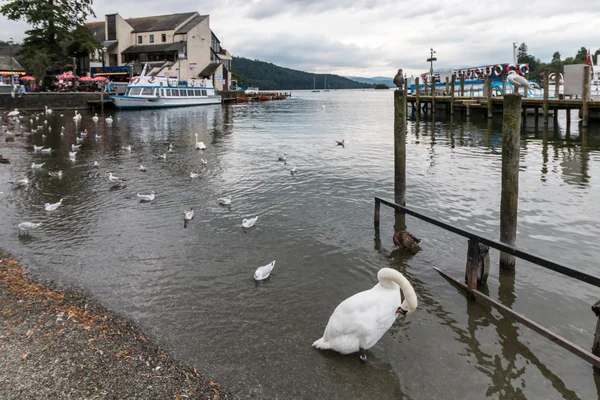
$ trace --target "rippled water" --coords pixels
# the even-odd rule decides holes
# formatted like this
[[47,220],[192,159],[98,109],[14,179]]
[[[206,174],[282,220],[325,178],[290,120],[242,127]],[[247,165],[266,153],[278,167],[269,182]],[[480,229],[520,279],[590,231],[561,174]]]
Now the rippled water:
[[[51,134],[44,128],[34,135],[0,145],[0,152],[13,163],[0,166],[0,244],[21,258],[36,274],[64,286],[81,288],[110,308],[138,322],[162,344],[218,382],[245,397],[261,399],[322,399],[543,398],[590,399],[599,396],[592,366],[483,304],[470,302],[430,268],[433,264],[460,278],[464,273],[467,240],[409,217],[406,222],[409,230],[425,238],[423,250],[413,257],[394,251],[392,240],[394,217],[390,210],[382,208],[381,236],[373,232],[373,195],[393,198],[393,100],[391,91],[336,91],[319,93],[297,92],[285,101],[233,106],[115,112],[113,126],[93,123],[88,112],[77,130],[69,112],[50,118]],[[575,111],[569,131],[562,116],[546,130],[529,118],[522,136],[518,246],[598,276],[600,251],[600,131],[596,125],[580,135]],[[409,122],[407,204],[432,216],[497,238],[499,230],[501,120],[439,115]],[[344,356],[311,348],[311,342],[320,337],[333,309],[343,299],[376,283],[376,271],[385,265],[400,269],[414,285],[420,301],[418,312],[400,320],[369,353],[370,362],[362,366],[356,355]],[[589,307],[599,299],[597,289],[520,261],[514,277],[497,274],[497,253],[493,253],[489,294],[583,347],[590,348],[596,321]],[[255,268],[277,259],[272,278],[258,285],[251,279]],[[68,149],[81,128],[90,132],[74,162],[68,160]],[[44,223],[30,238],[18,236],[16,224],[25,220]],[[33,152],[28,146],[43,144],[42,131],[55,151],[51,156]],[[246,232],[241,228],[242,218],[259,215],[257,225]],[[28,176],[29,188],[13,190],[8,181]],[[110,187],[108,171],[127,180],[118,190]],[[154,203],[139,203],[135,194],[157,191]],[[196,210],[195,219],[185,227],[181,213],[190,206]],[[56,212],[45,212],[42,204],[66,199]],[[204,152],[194,150],[194,132],[209,146]],[[216,196],[232,195],[231,207],[219,206]],[[175,148],[166,161],[158,159],[170,142]],[[63,179],[47,177],[47,171],[63,170]],[[46,163],[40,172],[30,170],[31,161]],[[276,160],[284,152],[289,156],[287,166]],[[203,171],[200,179],[190,179],[191,172]],[[299,172],[292,177],[288,169],[295,166]],[[345,138],[346,148],[334,145]],[[137,171],[141,162],[148,172]],[[131,144],[131,154],[121,147]],[[65,137],[58,136],[64,124]]]

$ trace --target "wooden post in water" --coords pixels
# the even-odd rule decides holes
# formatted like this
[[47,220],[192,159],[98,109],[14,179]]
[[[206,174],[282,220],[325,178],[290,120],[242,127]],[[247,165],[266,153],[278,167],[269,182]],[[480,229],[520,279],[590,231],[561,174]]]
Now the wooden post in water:
[[104,103],[103,99],[104,95],[103,97],[104,92],[102,90],[101,95],[101,113],[103,116],[104,110]]
[[396,90],[394,93],[394,106],[395,110],[394,117],[394,198],[395,203],[402,205],[406,205],[406,98],[402,90]]
[[435,114],[435,105],[436,83],[436,79],[434,75],[431,80],[431,110],[432,114]]
[[491,78],[487,77],[486,85],[487,97],[487,115],[488,119],[491,119],[493,115],[493,111],[492,94],[493,94],[492,89],[492,83]]
[[582,127],[588,127],[589,111],[589,107],[588,103],[590,99],[591,89],[590,84],[591,86],[591,74],[590,65],[586,65],[584,68],[584,75],[583,94],[582,117]]
[[555,74],[555,99],[558,100],[560,99],[560,77],[558,72],[556,73]]
[[548,125],[549,107],[549,82],[548,73],[544,73],[543,90],[543,115],[544,125]]
[[374,223],[375,227],[379,227],[380,223],[380,212],[381,204],[378,199],[375,199],[374,212]]
[[490,266],[489,247],[481,244],[477,240],[471,239],[468,242],[468,248],[465,277],[465,282],[467,285],[467,292],[471,295],[473,295],[473,291],[487,282]]
[[[500,213],[500,241],[510,245],[514,246],[516,242],[518,199],[519,173],[520,136],[521,124],[522,100],[520,95],[515,93],[504,96],[502,136],[502,181]],[[515,260],[514,256],[500,252],[500,267],[512,269],[515,267]]]
[[487,88],[488,76],[484,74],[483,76],[484,78],[483,93],[483,97],[487,98]]
[[464,87],[465,77],[463,73],[460,78],[460,96],[463,97],[464,97]]
[[450,103],[450,114],[453,115],[454,115],[454,105],[455,93],[456,75],[452,75],[451,81],[450,96],[451,96]]
[[448,96],[449,94],[449,77],[447,76],[446,75],[445,82],[446,80],[445,85],[445,96]]
[[419,81],[419,77],[416,77],[415,80],[416,102],[415,100],[416,108],[416,115],[419,116],[420,116],[421,109],[420,108],[420,99],[419,94],[420,96]]
[[508,75],[504,74],[502,76],[502,93],[504,97],[506,94],[506,88],[507,76]]
[[600,301],[598,301],[592,306],[592,310],[596,316],[597,318],[596,326],[593,344],[592,349],[592,353],[597,356],[600,356]]

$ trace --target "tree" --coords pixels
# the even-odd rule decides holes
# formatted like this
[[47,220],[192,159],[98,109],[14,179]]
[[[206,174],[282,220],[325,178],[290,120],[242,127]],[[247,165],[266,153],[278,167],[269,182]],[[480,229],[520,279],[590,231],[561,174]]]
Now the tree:
[[560,62],[561,61],[561,57],[560,52],[559,53],[558,51],[554,53],[552,57],[552,63],[556,62]]
[[[44,52],[51,58],[51,64],[64,63],[73,54],[68,51],[67,47],[84,38],[84,48],[91,48],[91,42],[84,32],[84,23],[89,16],[95,16],[92,6],[93,0],[10,0],[0,8],[0,14],[11,20],[22,20],[31,25],[32,29],[25,32],[27,36],[24,40],[21,52],[25,59],[29,59]],[[78,45],[75,50],[80,50]]]
[[33,49],[31,52],[31,56],[26,58],[22,60],[24,68],[32,75],[35,77],[37,81],[43,80],[47,72],[55,68],[55,64],[53,62],[51,57],[46,50]]
[[585,62],[587,58],[588,51],[585,47],[581,47],[578,51],[575,57],[575,62],[578,63],[585,63]]
[[525,43],[521,43],[517,50],[517,62],[520,63],[527,63],[530,59],[530,57],[528,53],[528,49],[526,44]]

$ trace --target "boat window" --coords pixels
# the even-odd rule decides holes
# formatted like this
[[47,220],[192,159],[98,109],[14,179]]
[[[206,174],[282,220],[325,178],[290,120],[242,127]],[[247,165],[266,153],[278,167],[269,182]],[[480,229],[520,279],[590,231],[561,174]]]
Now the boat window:
[[173,96],[179,96],[179,89],[172,89]]
[[141,94],[142,90],[142,88],[131,88],[129,94],[131,96],[139,96]]
[[152,88],[143,88],[142,95],[152,95],[154,91],[154,89]]
[[166,95],[167,97],[171,97],[172,95],[171,93],[171,89],[166,89]]
[[201,96],[201,90],[199,89],[194,89],[194,95],[197,96]]
[[187,95],[190,96],[194,96],[194,91],[192,89],[188,89],[187,91]]
[[164,89],[160,89],[160,93],[161,97],[164,97],[165,95],[165,91]]
[[206,90],[202,90],[202,96],[207,96],[207,91]]

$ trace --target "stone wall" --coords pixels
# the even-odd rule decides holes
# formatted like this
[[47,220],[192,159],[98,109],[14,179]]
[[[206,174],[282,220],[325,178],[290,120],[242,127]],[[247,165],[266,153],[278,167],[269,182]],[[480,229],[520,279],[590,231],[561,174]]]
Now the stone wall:
[[[0,110],[11,110],[15,108],[25,110],[44,110],[45,105],[54,110],[77,109],[85,109],[89,107],[88,101],[100,101],[102,93],[98,92],[53,93],[49,92],[47,93],[26,93],[19,97],[12,98],[10,94],[0,93]],[[104,93],[104,100],[108,100],[109,94]]]

